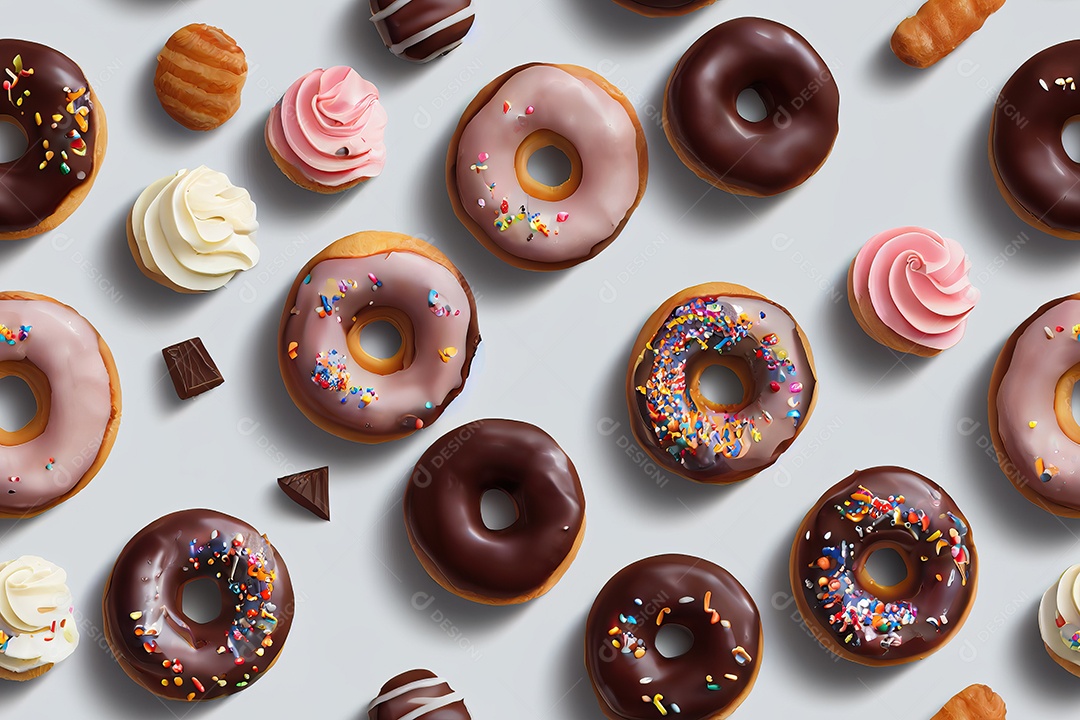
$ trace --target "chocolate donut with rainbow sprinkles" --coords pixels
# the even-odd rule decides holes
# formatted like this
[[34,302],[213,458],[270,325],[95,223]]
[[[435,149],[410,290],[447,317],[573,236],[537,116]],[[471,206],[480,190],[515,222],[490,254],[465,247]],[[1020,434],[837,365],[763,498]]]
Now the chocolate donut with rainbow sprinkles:
[[[967,520],[951,497],[933,481],[906,468],[886,466],[857,471],[827,490],[804,517],[793,541],[789,571],[796,603],[813,636],[830,651],[847,660],[870,666],[895,665],[922,659],[939,650],[959,632],[975,601],[979,567],[973,535]],[[898,580],[876,578],[867,565],[878,551],[895,552],[903,563],[904,575]]]

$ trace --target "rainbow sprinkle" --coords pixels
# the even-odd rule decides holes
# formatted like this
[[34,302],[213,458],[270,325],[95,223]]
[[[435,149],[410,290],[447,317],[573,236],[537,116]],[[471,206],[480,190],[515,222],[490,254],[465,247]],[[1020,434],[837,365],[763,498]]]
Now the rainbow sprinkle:
[[18,330],[13,330],[0,322],[0,338],[9,345],[14,345],[18,342],[24,341],[28,339],[32,328],[30,325],[20,325]]

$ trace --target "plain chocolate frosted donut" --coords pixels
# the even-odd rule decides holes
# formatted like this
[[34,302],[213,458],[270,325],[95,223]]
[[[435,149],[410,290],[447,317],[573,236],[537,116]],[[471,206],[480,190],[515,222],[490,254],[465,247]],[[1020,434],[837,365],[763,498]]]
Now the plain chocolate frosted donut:
[[[426,570],[442,587],[471,600],[491,604],[519,603],[543,595],[562,575],[574,559],[585,532],[585,499],[577,472],[570,458],[546,432],[525,422],[485,418],[452,430],[430,446],[416,465],[404,495],[404,517],[409,540]],[[481,515],[481,498],[490,490],[499,490],[511,497],[518,513],[515,522],[502,530],[487,529]]]
[[[810,44],[793,29],[769,20],[746,17],[727,21],[707,32],[683,55],[671,75],[665,95],[664,124],[668,139],[684,163],[703,179],[730,193],[758,196],[772,196],[800,185],[818,170],[828,157],[838,132],[839,93],[830,69]],[[736,107],[739,94],[746,89],[755,89],[766,107],[766,117],[754,123],[741,117]]]

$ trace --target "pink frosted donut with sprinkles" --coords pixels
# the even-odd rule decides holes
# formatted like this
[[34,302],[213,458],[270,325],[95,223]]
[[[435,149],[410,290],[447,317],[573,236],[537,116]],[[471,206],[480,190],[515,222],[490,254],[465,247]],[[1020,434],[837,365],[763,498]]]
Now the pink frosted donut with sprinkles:
[[[279,330],[279,365],[285,386],[298,408],[316,425],[337,436],[358,442],[375,443],[401,438],[433,423],[463,388],[480,338],[474,298],[465,279],[443,253],[422,241],[392,232],[362,232],[337,240],[306,264],[298,275],[285,304]],[[360,333],[372,323],[387,323],[400,337],[400,346],[391,357],[377,357],[366,350]]]
[[[668,299],[648,319],[634,343],[626,379],[632,431],[638,442],[659,465],[696,482],[722,484],[743,480],[772,465],[797,437],[812,412],[816,398],[816,377],[809,343],[795,319],[782,307],[746,287],[727,283],[708,283],[685,289]],[[726,404],[707,397],[700,388],[703,371],[716,364],[727,368],[736,375],[744,393],[738,401]]]
[[[487,84],[466,109],[451,141],[447,159],[447,187],[456,215],[483,246],[507,263],[525,269],[540,271],[563,269],[592,258],[614,241],[630,218],[644,194],[648,170],[646,139],[634,108],[621,91],[598,74],[578,66],[535,63],[516,67]],[[562,153],[570,165],[568,175],[555,186],[537,179],[530,170],[530,161],[537,152],[551,147]]]
[[1075,386],[1080,377],[1080,293],[1048,301],[1020,324],[1005,343],[995,363],[988,393],[988,413],[990,433],[1001,469],[1020,493],[1040,508],[1062,517],[1080,517],[1080,428],[1074,417],[1072,399]]
[[24,292],[1,292],[0,297],[0,377],[17,377],[28,385],[36,402],[35,414],[22,428],[12,431],[0,429],[0,517],[22,518],[36,515],[76,495],[95,477],[112,450],[121,417],[121,394],[119,380],[111,351],[92,325],[73,309],[47,296]]

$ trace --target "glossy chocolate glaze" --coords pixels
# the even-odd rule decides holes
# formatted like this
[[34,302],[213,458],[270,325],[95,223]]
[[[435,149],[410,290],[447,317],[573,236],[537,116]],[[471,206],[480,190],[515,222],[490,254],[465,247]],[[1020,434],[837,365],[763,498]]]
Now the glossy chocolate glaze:
[[[0,41],[0,64],[7,72],[0,73],[5,82],[11,82],[13,73],[19,78],[10,91],[0,91],[0,121],[9,120],[17,124],[28,138],[28,148],[20,158],[0,164],[0,232],[16,232],[34,227],[53,214],[72,191],[88,179],[94,171],[97,124],[88,83],[80,68],[68,57],[49,47],[24,40],[4,39]],[[81,119],[86,125],[85,131],[76,117],[82,107],[87,109]],[[22,76],[16,71],[15,60],[17,56],[21,58]]]
[[[282,650],[294,616],[294,598],[288,570],[268,540],[245,522],[212,510],[185,510],[164,516],[139,531],[122,550],[114,566],[102,600],[106,637],[121,666],[132,679],[161,698],[193,701],[232,695],[262,677]],[[203,577],[213,579],[221,589],[222,613],[209,623],[195,623],[182,612],[182,590],[189,581]],[[274,575],[259,577],[260,571]]]
[[[385,683],[380,690],[379,696],[372,701],[368,713],[369,720],[402,720],[407,717],[423,720],[472,720],[461,694],[454,691],[448,683],[427,669],[418,669],[401,673]],[[420,713],[421,708],[432,708]]]
[[[838,132],[839,93],[830,69],[809,43],[793,29],[772,21],[746,17],[725,22],[706,33],[684,54],[672,74],[665,97],[665,115],[668,135],[699,168],[708,171],[711,183],[739,187],[756,195],[774,195],[794,187],[808,179],[828,157]],[[749,88],[759,93],[768,113],[762,121],[751,122],[742,118],[737,111],[738,94]]]
[[[400,5],[401,0],[370,0],[373,17],[397,3],[401,8],[375,23],[385,45],[390,48],[399,43],[409,44],[398,55],[414,62],[424,62],[451,51],[457,47],[472,27],[476,15],[462,12],[471,6],[473,0],[408,0],[404,5]],[[460,13],[462,19],[429,35],[430,31]]]
[[1067,155],[1062,142],[1062,130],[1070,120],[1080,114],[1080,93],[1072,76],[1080,76],[1080,40],[1072,40],[1041,51],[1022,65],[1002,88],[994,108],[990,142],[992,157],[1000,182],[1017,203],[1037,221],[1058,230],[1080,233],[1080,166]]
[[[585,499],[576,469],[568,456],[548,434],[533,425],[512,420],[484,419],[457,428],[437,440],[418,461],[404,495],[405,522],[411,542],[427,556],[447,582],[464,593],[499,600],[510,600],[531,594],[543,586],[573,551],[585,519]],[[481,498],[488,490],[502,490],[513,499],[519,515],[513,524],[501,530],[488,530],[481,516]]]
[[[965,518],[951,498],[934,481],[901,467],[877,467],[855,472],[828,490],[803,520],[794,543],[792,572],[793,592],[800,593],[811,614],[805,620],[839,645],[845,653],[870,661],[892,663],[924,657],[946,643],[959,630],[976,596],[978,566],[974,542]],[[855,604],[865,601],[872,608],[878,596],[888,603],[910,603],[914,620],[886,633],[871,625],[842,621],[848,601],[825,597],[821,579],[837,581],[836,594],[844,593]],[[857,575],[874,550],[889,546],[903,556],[914,575],[897,587],[908,585],[908,592],[895,599],[885,597],[886,588],[862,585],[856,576],[849,587],[846,578]],[[953,557],[950,533],[957,529],[966,564]],[[824,558],[831,558],[826,570],[819,563]],[[852,497],[853,493],[870,499],[864,502]],[[879,620],[885,612],[873,613]]]
[[[682,720],[704,720],[740,703],[760,669],[762,638],[758,609],[746,590],[727,570],[700,558],[677,554],[648,557],[624,568],[608,581],[596,598],[586,624],[585,665],[604,714],[610,717],[631,720],[654,720],[663,714]],[[676,658],[665,658],[653,647],[661,625],[673,623],[688,628],[695,638],[689,651]],[[654,702],[657,695],[662,696],[663,713]]]

